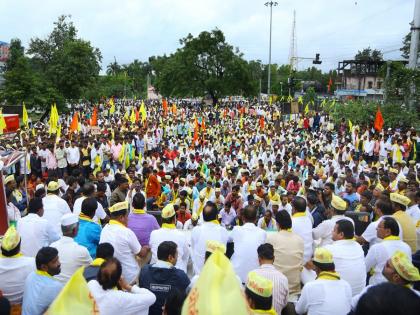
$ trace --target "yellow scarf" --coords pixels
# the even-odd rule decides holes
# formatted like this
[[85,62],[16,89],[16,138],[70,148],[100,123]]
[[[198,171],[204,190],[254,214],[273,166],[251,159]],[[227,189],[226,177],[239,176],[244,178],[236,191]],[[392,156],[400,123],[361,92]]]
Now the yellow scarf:
[[116,220],[111,219],[109,222],[110,225],[119,225],[125,227],[126,227],[124,224]]
[[162,228],[172,229],[176,229],[176,225],[174,224],[163,223],[162,226]]
[[317,278],[317,279],[334,280],[340,280],[340,275],[336,272],[332,272],[322,271]]
[[52,276],[45,271],[39,270],[37,268],[36,273],[37,274],[43,276],[44,276],[48,277],[53,278]]
[[391,235],[387,237],[386,236],[383,240],[385,241],[386,240],[400,240],[400,237],[392,235]]
[[101,258],[97,258],[93,260],[91,264],[91,266],[101,266],[101,265],[105,260]]
[[1,254],[0,255],[1,258],[14,258],[23,257],[23,254],[21,253],[17,253],[19,254],[16,254],[12,256],[5,256]]
[[203,209],[205,205],[204,201],[199,203],[201,204],[200,205],[197,211],[197,216],[200,216],[202,211],[203,211]]
[[272,308],[269,310],[263,310],[255,309],[251,309],[252,313],[257,314],[262,314],[273,315],[277,315],[277,312]]
[[144,214],[147,212],[143,209],[134,209],[133,208],[132,213],[137,214]]
[[306,212],[297,212],[292,215],[293,218],[302,217],[306,216]]
[[[261,228],[264,229],[268,228],[267,227],[267,224],[265,220],[266,219],[263,219],[261,224]],[[275,220],[272,218],[270,221],[273,227],[274,225],[275,227]]]
[[91,218],[86,215],[82,213],[80,213],[79,216],[80,219],[91,222],[94,222]]

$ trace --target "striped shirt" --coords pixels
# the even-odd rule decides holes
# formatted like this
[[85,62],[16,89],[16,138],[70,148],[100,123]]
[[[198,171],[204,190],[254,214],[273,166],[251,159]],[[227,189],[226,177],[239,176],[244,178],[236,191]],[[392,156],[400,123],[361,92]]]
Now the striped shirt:
[[285,307],[288,301],[288,280],[284,274],[276,269],[273,264],[262,264],[258,269],[252,270],[261,276],[265,277],[273,282],[273,306],[277,313],[277,314],[281,314],[282,309]]

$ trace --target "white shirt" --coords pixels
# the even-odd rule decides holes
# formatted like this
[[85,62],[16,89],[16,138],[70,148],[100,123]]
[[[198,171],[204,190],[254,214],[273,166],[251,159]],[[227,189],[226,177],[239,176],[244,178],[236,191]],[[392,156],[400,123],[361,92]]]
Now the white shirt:
[[80,160],[80,151],[78,147],[71,147],[67,148],[67,160],[69,164],[78,164]]
[[61,239],[51,244],[50,246],[55,248],[58,250],[58,254],[61,266],[61,273],[54,277],[61,282],[66,283],[74,273],[77,269],[83,266],[87,266],[93,261],[86,247],[82,246],[75,242],[73,238],[65,236],[63,235]]
[[18,222],[17,226],[17,230],[21,238],[21,251],[23,255],[30,257],[35,257],[39,250],[43,247],[49,246],[53,242],[57,241],[60,237],[60,236],[47,220],[34,213],[30,213],[24,217]]
[[137,279],[140,269],[135,257],[141,250],[141,246],[134,232],[121,224],[112,224],[108,223],[102,230],[100,238],[100,243],[109,242],[114,248],[114,257],[120,261],[122,266],[122,274],[124,278],[128,283],[132,283]]
[[[381,222],[382,218],[389,217],[394,217],[390,215],[383,215],[383,216],[378,219],[378,220],[371,222],[361,236],[368,242],[370,246],[372,246],[382,241],[381,239],[377,237],[377,227],[380,222]],[[399,228],[399,236],[401,240],[402,238],[402,230],[401,226],[397,221]]]
[[416,204],[413,205],[407,208],[406,213],[411,217],[416,225],[417,225],[418,221],[419,223],[420,217],[420,209],[418,205]]
[[0,256],[0,289],[3,293],[4,297],[8,299],[11,304],[21,304],[22,302],[25,281],[27,276],[36,269],[35,264],[35,259],[32,257],[16,257],[12,258],[4,257]]
[[[106,218],[106,213],[104,210],[102,205],[98,201],[97,206],[97,208],[95,212],[95,216],[93,217],[93,221],[99,224],[100,222],[99,218],[100,219],[102,220]],[[83,196],[76,199],[73,206],[73,214],[77,215],[78,217],[81,212],[81,208],[83,200],[84,200],[88,197]]]
[[405,253],[410,260],[412,255],[410,246],[404,242],[400,240],[384,240],[380,243],[378,243],[370,247],[368,253],[365,258],[366,270],[367,273],[373,269],[373,274],[369,280],[369,284],[378,284],[382,282],[387,282],[386,278],[382,275],[382,271],[388,259],[391,258],[396,251],[399,250]]
[[125,292],[125,291],[109,289],[110,290],[104,290],[100,284],[95,280],[91,280],[88,284],[89,289],[93,296],[98,306],[100,315],[112,315],[116,314],[121,315],[147,315],[149,311],[149,307],[155,303],[156,297],[152,292],[144,288],[140,288],[136,285],[132,286],[131,292]]
[[240,278],[243,284],[247,279],[247,274],[254,269],[258,268],[259,264],[258,259],[257,249],[261,244],[265,243],[266,237],[266,232],[252,223],[246,223],[242,226],[235,226],[229,236],[229,241],[234,241],[234,252],[231,258],[231,262],[236,273]]
[[206,244],[207,240],[212,240],[217,241],[221,243],[226,246],[228,239],[228,233],[226,229],[214,223],[210,222],[202,222],[204,223],[200,226],[195,227],[192,231],[191,236],[192,260],[195,274],[198,274],[201,270],[204,264],[204,260],[206,249]]
[[308,261],[312,258],[313,250],[312,224],[310,217],[306,213],[305,216],[299,217],[292,216],[292,231],[297,234],[303,239],[304,243],[304,250],[303,261],[304,263]]
[[352,295],[350,285],[345,281],[341,279],[339,280],[333,280],[320,279],[309,282],[303,287],[301,295],[295,307],[297,314],[320,315],[325,315],[329,314],[334,315],[347,315],[351,309],[351,299]]
[[347,217],[343,215],[335,215],[330,219],[322,221],[319,225],[312,230],[313,238],[315,240],[320,240],[320,246],[322,247],[333,243],[332,237],[332,233],[335,225],[338,220],[345,219],[351,221],[354,226],[354,221],[350,218]]
[[365,286],[366,282],[366,271],[363,248],[355,241],[353,240],[339,240],[330,245],[324,247],[332,252],[336,272],[337,271],[340,275],[341,279],[346,280],[350,285],[352,289],[352,296],[353,296],[361,292]]
[[43,218],[47,220],[55,231],[57,233],[62,236],[61,227],[61,220],[62,216],[68,213],[72,213],[66,201],[56,195],[52,194],[46,194],[48,195],[41,200],[43,201],[44,213]]
[[178,259],[175,267],[184,271],[187,272],[187,267],[189,256],[189,249],[187,240],[186,235],[182,232],[176,229],[160,228],[151,232],[149,244],[151,248],[152,256],[150,264],[156,263],[157,259],[157,253],[158,247],[162,242],[167,241],[174,241],[177,245],[178,255]]

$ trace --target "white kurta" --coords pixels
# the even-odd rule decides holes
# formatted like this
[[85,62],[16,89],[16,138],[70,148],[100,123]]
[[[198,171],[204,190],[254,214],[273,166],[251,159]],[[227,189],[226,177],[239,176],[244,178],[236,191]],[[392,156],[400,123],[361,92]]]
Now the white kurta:
[[249,272],[259,267],[257,249],[261,244],[265,243],[266,237],[266,232],[260,228],[256,227],[254,223],[246,223],[242,226],[235,226],[229,236],[229,241],[234,242],[234,253],[231,258],[232,265],[236,273],[241,279],[242,283],[246,283],[248,271]]
[[132,286],[131,292],[127,292],[119,290],[104,290],[96,280],[92,280],[88,284],[89,289],[93,296],[98,306],[100,315],[112,315],[116,314],[121,315],[147,315],[149,311],[149,307],[155,303],[156,297],[152,292],[144,288],[140,288],[136,285]]
[[297,234],[303,239],[304,243],[304,255],[303,259],[304,263],[308,261],[312,258],[313,250],[312,224],[312,222],[310,218],[306,213],[305,216],[299,217],[293,217],[292,215],[292,231]]
[[63,235],[61,239],[51,244],[51,247],[57,248],[60,262],[61,266],[61,273],[54,277],[61,282],[66,283],[74,273],[78,269],[83,266],[87,266],[93,261],[86,247],[82,246],[75,242],[73,238],[65,236]]
[[[375,221],[370,223],[366,229],[361,236],[368,242],[369,242],[370,247],[382,241],[381,239],[377,237],[377,227],[380,222],[381,222],[382,218],[389,217],[394,217],[390,215],[384,215]],[[399,236],[401,240],[402,238],[402,230],[401,226],[397,221],[399,228]]]
[[[104,210],[102,205],[98,202],[97,204],[98,206],[96,210],[95,215],[93,218],[93,219],[96,223],[100,224],[99,218],[100,219],[102,220],[106,218],[106,213]],[[75,202],[73,206],[73,213],[78,216],[81,212],[81,210],[82,202],[88,197],[82,196],[75,200]]]
[[66,201],[56,195],[52,194],[47,194],[47,196],[42,199],[44,208],[44,213],[43,218],[48,220],[54,230],[60,235],[62,235],[61,228],[61,219],[66,213],[72,213]]
[[314,228],[312,232],[314,241],[315,240],[320,240],[320,246],[322,247],[333,243],[332,237],[332,233],[335,225],[338,220],[345,219],[351,221],[354,226],[354,221],[350,218],[347,217],[343,215],[334,215],[331,219],[325,220],[319,224],[316,228]]

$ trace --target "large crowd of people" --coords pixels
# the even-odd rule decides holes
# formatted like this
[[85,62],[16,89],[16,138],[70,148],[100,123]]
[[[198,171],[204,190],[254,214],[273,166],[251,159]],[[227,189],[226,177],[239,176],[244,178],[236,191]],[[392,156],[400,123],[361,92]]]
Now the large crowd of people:
[[[280,104],[225,100],[213,105],[183,100],[144,101],[140,100],[108,99],[95,106],[86,103],[72,104],[70,113],[59,115],[58,121],[30,122],[27,127],[0,141],[4,151],[20,151],[23,157],[15,164],[3,169],[9,228],[1,240],[0,273],[0,314],[43,315],[62,295],[63,290],[81,270],[98,314],[222,314],[231,312],[255,314],[418,314],[420,307],[420,154],[420,138],[413,128],[375,130],[374,125],[350,126],[345,118],[336,123],[323,112],[289,115],[282,114]],[[69,315],[74,306],[68,302]]]

